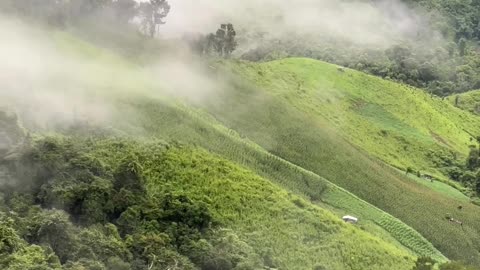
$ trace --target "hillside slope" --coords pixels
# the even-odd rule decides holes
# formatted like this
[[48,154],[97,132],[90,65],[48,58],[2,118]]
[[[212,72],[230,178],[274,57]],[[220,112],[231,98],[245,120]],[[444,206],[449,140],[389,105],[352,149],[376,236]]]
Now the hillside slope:
[[168,191],[178,194],[184,194],[194,200],[206,203],[213,216],[224,227],[232,230],[246,243],[254,248],[255,252],[272,261],[271,267],[283,269],[311,269],[315,266],[322,266],[327,269],[409,269],[412,264],[412,257],[408,253],[361,230],[345,223],[327,211],[315,206],[304,200],[281,189],[251,172],[200,149],[188,147],[168,147],[166,151],[159,143],[126,143],[120,148],[117,141],[106,141],[93,144],[86,148],[85,154],[89,154],[115,169],[123,158],[133,153],[140,161],[146,180],[150,196],[156,196]]
[[[445,213],[455,212],[456,206],[464,201],[457,201],[408,178],[369,157],[341,138],[327,121],[297,109],[278,97],[241,79],[250,78],[247,73],[238,73],[241,77],[224,80],[231,76],[220,69],[212,72],[211,79],[219,81],[220,88],[208,92],[207,99],[192,102],[201,110],[192,109],[191,105],[184,106],[160,99],[159,95],[145,94],[143,98],[136,92],[123,97],[114,92],[117,107],[120,112],[113,122],[116,128],[132,135],[161,138],[199,145],[247,167],[298,194],[305,195],[314,202],[325,203],[342,213],[357,214],[367,221],[365,228],[369,231],[386,237],[417,254],[431,256],[441,261],[445,258],[435,248],[416,232],[401,222],[382,211],[392,214],[422,234],[449,257],[474,262],[480,259],[476,246],[477,207],[467,205],[464,212],[458,214],[468,227],[468,234],[463,233],[460,229],[444,221]],[[128,76],[129,81],[142,80],[141,85],[147,88],[139,90],[148,94],[148,88],[158,89],[162,86],[148,80],[144,73],[139,76],[134,72]],[[378,209],[331,185],[322,176],[383,210]],[[255,64],[244,64],[250,72],[260,75]],[[108,96],[112,95],[108,90],[104,92]],[[452,241],[458,244],[451,246]]]
[[[138,159],[148,185],[149,197],[156,197],[159,192],[176,193],[206,203],[218,222],[241,237],[237,242],[248,251],[251,246],[267,265],[284,269],[301,269],[319,267],[330,269],[410,269],[416,256],[427,255],[442,261],[447,259],[418,233],[400,221],[320,177],[275,156],[216,121],[208,114],[170,100],[165,101],[164,93],[153,91],[159,87],[149,73],[105,50],[101,50],[63,33],[57,33],[52,37],[60,52],[68,59],[92,60],[95,65],[86,65],[87,69],[80,69],[77,74],[81,76],[85,94],[91,102],[109,100],[102,105],[114,108],[111,115],[91,118],[90,110],[80,110],[70,122],[37,123],[30,111],[18,110],[29,128],[34,132],[40,146],[27,158],[28,162],[44,160],[45,164],[33,164],[33,168],[46,167],[48,178],[43,172],[38,176],[44,184],[33,191],[42,190],[42,194],[30,194],[35,198],[52,197],[42,204],[54,203],[55,207],[78,214],[90,213],[101,216],[104,207],[92,203],[110,196],[111,181],[116,181],[117,167],[125,157]],[[323,207],[348,212],[359,206],[357,213],[362,215],[362,225],[358,227],[348,225],[341,221],[338,212],[334,214],[308,201],[320,202],[322,193],[327,192],[351,204],[336,202]],[[152,137],[200,145],[223,156],[215,156],[203,150],[151,143],[116,140],[100,140],[96,137],[115,136],[120,134],[140,140]],[[55,82],[50,90],[70,94],[59,86],[71,81],[60,73],[48,78]],[[58,138],[45,138],[45,133],[55,131],[81,137],[80,141]],[[61,263],[82,255],[81,253],[62,254]],[[20,225],[29,224],[30,216],[18,217],[16,212],[11,212],[15,219],[21,219]],[[80,96],[78,102],[73,99],[72,104],[81,109],[82,101]],[[250,172],[230,162],[231,160],[250,168]],[[16,233],[20,235],[26,232],[22,225]],[[375,224],[374,220],[390,225],[388,231],[383,224]],[[87,232],[89,228],[76,228],[71,230]],[[72,214],[72,221],[80,218]],[[65,218],[65,213],[55,212]],[[28,175],[28,169],[21,174]],[[128,239],[123,239],[128,247]],[[115,76],[118,80],[110,82]]]
[[[406,249],[417,255],[431,256],[441,261],[445,260],[439,249],[450,258],[466,260],[475,263],[480,260],[477,246],[479,208],[467,204],[462,212],[456,213],[456,206],[466,201],[452,198],[406,177],[368,155],[367,151],[361,151],[342,138],[346,136],[321,115],[301,110],[280,96],[270,92],[270,87],[254,85],[255,79],[249,75],[263,76],[260,69],[263,64],[231,63],[237,75],[233,77],[221,67],[210,74],[214,80],[220,78],[219,85],[225,86],[209,93],[208,99],[193,103],[197,110],[190,103],[166,101],[160,90],[163,86],[157,83],[150,75],[126,61],[105,56],[105,69],[100,73],[96,70],[84,74],[89,80],[90,89],[96,95],[110,100],[116,109],[110,125],[123,133],[138,137],[152,137],[198,145],[246,167],[250,170],[311,201],[334,211],[338,214],[357,214],[362,220],[361,227],[399,247]],[[95,48],[83,49],[86,45],[61,35],[56,40],[66,48],[68,57],[104,59]],[[465,222],[464,231],[444,220],[445,213],[454,213]],[[111,86],[107,78],[119,78]],[[287,61],[299,61],[298,66],[304,65],[303,60],[283,60]],[[421,232],[433,245],[423,238],[417,231]],[[332,66],[333,71],[338,72],[336,67]],[[276,80],[269,83],[281,82]]]
[[322,62],[308,59],[287,59],[255,65],[240,63],[231,67],[237,72],[247,77],[257,85],[311,116],[328,120],[343,136],[369,153],[392,165],[404,169],[408,167],[427,173],[442,177],[443,173],[440,169],[454,159],[467,154],[473,137],[480,133],[480,119],[458,109],[440,98],[429,95],[418,89],[384,80],[358,72]]
[[[230,89],[224,89],[217,96],[213,96],[203,108],[209,112],[223,124],[254,141],[270,152],[293,163],[322,176],[397,217],[420,232],[450,258],[467,260],[473,263],[479,261],[478,242],[479,208],[469,203],[465,204],[465,198],[454,198],[432,187],[406,177],[401,173],[368,156],[369,148],[360,151],[342,138],[349,136],[361,139],[357,132],[348,133],[334,126],[321,114],[308,111],[308,106],[290,106],[297,95],[292,94],[297,86],[289,85],[284,81],[292,77],[282,73],[282,63],[295,74],[306,74],[315,68],[324,68],[343,77],[343,72],[338,71],[337,67],[316,61],[301,59],[289,59],[281,61],[263,64],[234,63],[234,70],[242,77],[247,77],[262,88],[239,82]],[[425,104],[426,110],[421,106],[417,110],[419,115],[432,113],[439,123],[446,123],[439,129],[451,128],[450,132],[445,132],[443,136],[459,137],[465,143],[458,146],[459,151],[466,151],[470,138],[467,133],[458,128],[454,120],[464,125],[466,129],[475,130],[480,126],[468,124],[478,122],[478,120],[438,99],[433,102]],[[359,85],[369,81],[364,87],[366,95],[376,95],[375,91],[385,91],[385,97],[396,91],[400,92],[397,96],[398,101],[391,101],[390,107],[394,108],[394,102],[409,104],[411,101],[399,99],[407,93],[402,91],[402,86],[359,73],[355,73]],[[416,153],[422,153],[419,163],[429,164],[428,152],[432,150],[445,151],[443,147],[429,139],[425,144],[416,140],[405,140],[406,147],[421,148]],[[450,212],[464,222],[464,228],[452,225],[444,220]],[[274,69],[269,73],[283,75],[270,80],[261,69],[266,65],[278,65],[278,71]],[[381,151],[386,142],[373,138],[365,137]],[[310,76],[316,78],[325,76],[325,88],[334,83],[328,80],[328,72],[319,73]],[[319,109],[328,103],[308,99]],[[275,93],[280,88],[275,86],[281,85],[286,97]],[[428,97],[423,94],[404,89],[412,92],[411,100],[417,95]],[[375,128],[375,124],[364,120],[367,127]],[[457,211],[457,205],[464,205],[466,211]],[[453,120],[447,117],[449,112],[453,114]],[[382,117],[386,114],[377,113],[376,116]],[[358,84],[350,79],[350,85]],[[343,111],[337,110],[341,116]],[[433,147],[425,149],[425,145]],[[428,125],[422,129],[428,130]]]

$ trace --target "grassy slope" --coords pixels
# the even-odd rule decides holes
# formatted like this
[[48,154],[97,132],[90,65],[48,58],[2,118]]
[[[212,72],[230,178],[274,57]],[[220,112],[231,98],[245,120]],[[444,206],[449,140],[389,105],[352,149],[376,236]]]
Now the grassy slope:
[[[101,50],[60,31],[52,36],[57,48],[64,53],[66,58],[78,59],[85,63],[92,59],[94,64],[86,70],[80,69],[77,74],[84,87],[90,91],[91,99],[111,99],[118,119],[111,124],[119,130],[134,136],[144,135],[202,145],[228,158],[251,168],[287,189],[283,189],[252,173],[200,150],[190,150],[172,153],[169,165],[173,166],[174,175],[171,183],[182,192],[190,192],[201,199],[210,197],[211,209],[226,226],[242,234],[245,240],[259,251],[268,253],[272,250],[274,258],[282,269],[309,269],[316,265],[324,266],[328,269],[410,269],[415,255],[429,255],[440,260],[446,260],[426,239],[400,221],[314,174],[270,154],[254,143],[244,139],[203,113],[190,108],[162,102],[156,94],[154,99],[150,92],[155,83],[134,65],[105,50]],[[361,226],[364,230],[347,225],[329,211],[313,205],[306,200],[298,199],[298,195],[308,199],[314,196],[318,198],[327,189],[331,193],[343,198],[352,205],[361,206],[363,212]],[[152,192],[160,186],[155,182],[163,171],[158,167],[156,173],[154,166],[161,166],[156,152],[147,152],[147,147],[143,148],[139,145],[135,150],[155,161],[147,171],[156,174],[149,177],[152,182]],[[114,153],[123,156],[124,152],[116,152],[112,145],[94,145],[95,153],[84,153],[101,156],[105,163],[116,163]],[[396,224],[390,233],[370,221],[373,217]],[[218,168],[219,172],[209,174],[197,168],[198,163],[205,167]],[[186,175],[195,176],[200,185],[192,185],[191,178],[181,178]],[[228,201],[238,195],[240,201]],[[341,211],[349,211],[348,204]],[[195,155],[194,165],[190,163]]]
[[[185,107],[168,105],[151,99],[129,99],[123,106],[124,111],[117,124],[123,129],[135,134],[136,129],[140,128],[142,132],[167,139],[175,139],[190,143],[199,144],[228,158],[242,164],[297,193],[332,207],[340,213],[356,214],[360,216],[365,229],[378,235],[390,237],[395,244],[401,243],[419,255],[429,255],[441,260],[443,256],[417,233],[403,223],[380,210],[368,204],[342,189],[331,184],[319,176],[269,154],[259,146],[247,141],[235,132],[224,127],[210,117]],[[233,99],[237,104],[252,112],[251,116],[266,116],[271,119],[254,119],[254,125],[256,136],[248,136],[256,139],[260,136],[291,136],[289,132],[285,132],[285,127],[295,131],[295,127],[283,126],[282,122],[287,123],[297,123],[303,131],[312,126],[315,132],[324,133],[324,127],[328,130],[327,125],[319,130],[310,118],[273,97],[248,86],[238,85],[234,89],[236,94],[243,94],[247,96],[237,99]],[[278,151],[274,148],[280,146],[286,138],[271,138],[272,140],[260,138],[259,142],[269,151],[285,156],[297,155],[298,150],[287,144]],[[143,83],[144,78],[133,71],[129,74],[130,81],[139,80],[140,87],[149,87],[148,83]],[[264,102],[267,107],[266,111],[255,111],[257,103],[250,104],[252,95],[257,102]],[[234,127],[242,133],[246,134],[251,131],[248,124],[244,128]],[[337,134],[325,131],[325,137],[338,138]],[[330,148],[323,144],[319,144],[317,149],[323,150],[322,146],[326,146],[328,155]],[[305,137],[315,139],[311,132],[306,132]],[[346,156],[350,155],[349,151],[354,149],[347,144]],[[223,119],[223,123],[233,128],[233,124]],[[374,164],[375,169],[383,170],[383,167]],[[333,166],[331,172],[338,171],[339,167]],[[232,120],[232,116],[226,113],[226,117]],[[283,155],[282,151],[287,151],[290,155]],[[345,162],[340,158],[334,162]],[[360,169],[363,164],[359,164],[356,169]],[[298,160],[292,159],[295,163],[299,164]],[[439,233],[435,229],[431,234]],[[100,79],[100,86],[105,83]],[[353,157],[352,164],[357,161]],[[232,115],[237,118],[242,115]],[[319,162],[314,158],[312,162]],[[131,86],[126,84],[126,89]],[[132,111],[127,111],[130,106]],[[347,174],[352,174],[349,169]]]
[[[475,114],[480,114],[480,90],[475,90],[477,91],[470,91],[465,93],[453,95],[449,96],[448,99],[451,103],[451,104],[455,106],[455,105],[459,108]],[[475,136],[480,136],[477,134],[475,134]],[[456,105],[456,101],[457,99],[457,104]],[[458,96],[458,101],[457,98]]]
[[411,269],[414,259],[409,253],[342,221],[328,211],[320,208],[295,195],[291,194],[257,175],[226,160],[198,148],[171,146],[166,148],[160,143],[143,143],[112,140],[89,142],[84,145],[83,154],[95,157],[110,168],[115,169],[126,155],[134,154],[141,164],[150,195],[162,194],[166,190],[179,194],[186,195],[195,200],[206,202],[215,219],[228,229],[233,229],[241,239],[254,248],[257,253],[270,256],[278,269],[311,269],[315,266],[322,266],[327,269]]
[[443,152],[449,156],[451,151],[464,156],[468,151],[471,135],[480,134],[480,120],[435,97],[431,97],[422,91],[350,70],[339,71],[337,66],[307,59],[287,59],[262,64],[254,67],[248,64],[234,65],[237,72],[247,76],[258,85],[303,111],[315,117],[321,116],[337,127],[349,140],[388,163],[401,168],[411,167],[421,171],[441,176],[441,172],[437,170],[430,152]]
[[[339,133],[331,129],[331,125],[322,114],[310,111],[311,107],[295,104],[295,96],[290,91],[296,87],[288,84],[289,75],[281,72],[284,65],[297,76],[309,72],[317,66],[329,70],[315,76],[310,74],[314,78],[328,76],[331,72],[339,73],[336,67],[312,60],[298,59],[291,59],[270,63],[278,66],[278,70],[265,71],[265,64],[260,65],[244,63],[234,64],[236,72],[247,77],[269,91],[270,94],[255,90],[252,86],[239,84],[229,91],[225,89],[208,104],[203,107],[216,117],[219,121],[254,141],[270,152],[317,174],[322,176],[354,193],[362,198],[399,218],[422,233],[447,255],[453,258],[467,260],[474,263],[479,263],[480,238],[478,237],[480,208],[470,204],[464,205],[469,209],[461,212],[455,210],[457,206],[466,202],[462,199],[455,199],[408,178],[387,166],[377,162],[342,139],[342,135],[354,136],[355,132],[349,133],[346,129]],[[424,96],[423,100],[425,104],[416,108],[416,115],[430,115],[439,122],[437,131],[444,136],[463,138],[464,144],[452,145],[463,151],[470,139],[466,133],[455,127],[459,123],[464,124],[466,129],[474,129],[479,127],[467,124],[478,121],[439,100],[428,101],[430,97]],[[371,87],[373,92],[384,91],[384,95],[377,93],[378,96],[389,96],[392,92],[405,90],[396,95],[396,100],[405,97],[406,101],[398,101],[406,106],[415,101],[414,97],[423,95],[401,86],[356,72],[348,85],[363,85],[364,93]],[[446,213],[451,213],[467,224],[463,229],[445,221]],[[375,148],[388,148],[388,144],[376,138],[364,138],[375,144]],[[413,148],[422,147],[421,143],[408,139],[405,144]],[[329,102],[316,101],[316,107],[320,108]],[[322,84],[326,87],[334,83],[325,78]],[[337,104],[338,115],[346,115]],[[454,121],[445,116],[449,111],[453,115]],[[429,146],[443,149],[437,144],[430,142]],[[346,102],[339,93],[338,103]],[[428,163],[425,155],[419,162]],[[448,127],[452,129],[448,132],[439,132]],[[276,78],[268,78],[267,71]],[[389,97],[392,103],[389,107],[393,107],[394,98]],[[296,105],[297,109],[290,107],[288,103]],[[375,126],[366,121],[365,126]],[[284,96],[275,91],[283,91]],[[409,119],[407,114],[401,118]],[[413,106],[409,112],[415,111]],[[429,129],[428,125],[422,129]],[[362,136],[356,136],[360,140]]]
[[408,249],[418,255],[430,256],[443,262],[444,258],[430,243],[414,230],[397,219],[315,174],[269,153],[254,143],[243,138],[234,131],[226,128],[207,115],[181,106],[174,106],[153,100],[134,102],[130,101],[129,104],[135,108],[129,114],[138,114],[134,122],[143,127],[142,132],[146,131],[156,137],[160,137],[169,140],[178,140],[186,143],[199,145],[245,166],[293,192],[313,201],[335,208],[339,214],[354,214],[362,218],[362,227],[373,234],[387,235],[391,238],[392,242]]

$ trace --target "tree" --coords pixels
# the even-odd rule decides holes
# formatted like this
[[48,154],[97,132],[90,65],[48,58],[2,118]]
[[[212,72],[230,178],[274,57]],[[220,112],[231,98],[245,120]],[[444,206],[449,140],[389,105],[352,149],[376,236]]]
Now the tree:
[[77,249],[78,244],[75,229],[69,220],[68,214],[62,211],[54,210],[48,210],[36,215],[31,221],[31,225],[29,229],[29,242],[37,243],[41,245],[46,245],[51,247],[51,248],[63,263],[68,260],[71,259]]
[[216,31],[215,36],[215,41],[214,46],[215,44],[215,51],[221,56],[223,56],[225,53],[225,48],[227,32],[227,26],[226,24],[222,24],[220,28]]
[[145,2],[141,3],[139,9],[141,24],[141,29],[144,33],[152,38],[156,35],[158,26],[166,23],[162,20],[169,14],[171,7],[167,0],[150,0],[149,2]]
[[471,170],[475,170],[479,165],[479,151],[476,147],[472,147],[470,150],[469,155],[467,158],[466,164],[467,168]]
[[117,257],[112,257],[110,258],[109,258],[106,264],[107,269],[110,270],[130,270],[131,268],[130,264],[125,262],[121,259]]
[[[236,40],[236,32],[232,23],[227,24],[221,24],[220,28],[214,33],[211,33],[204,37],[201,43],[203,43],[203,46],[197,44],[193,44],[196,48],[201,48],[202,53],[207,54],[213,53],[219,56],[224,57],[229,57],[237,47],[238,44]],[[200,51],[199,49],[196,51]]]
[[236,32],[232,24],[227,24],[227,31],[225,39],[225,47],[224,52],[226,56],[230,56],[236,48],[238,44],[237,45],[236,38]]

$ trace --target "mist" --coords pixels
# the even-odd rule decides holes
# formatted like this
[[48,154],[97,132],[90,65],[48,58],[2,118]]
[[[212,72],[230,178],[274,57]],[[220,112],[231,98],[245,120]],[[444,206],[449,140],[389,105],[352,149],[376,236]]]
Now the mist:
[[180,46],[160,54],[153,53],[148,64],[136,64],[119,54],[74,37],[66,32],[48,30],[41,27],[37,28],[27,23],[16,19],[0,17],[0,31],[2,38],[0,45],[0,104],[0,110],[16,113],[29,130],[48,130],[60,127],[68,127],[81,122],[96,126],[110,126],[115,119],[128,120],[129,115],[124,114],[124,108],[119,107],[119,100],[127,101],[137,98],[163,98],[168,97],[186,99],[192,102],[202,102],[223,84],[211,76],[209,65],[204,65],[200,59],[189,52],[187,47]]
[[[166,94],[195,102],[205,102],[227,83],[211,74],[216,73],[186,49],[176,48],[174,53],[164,52],[161,56],[156,54],[146,66],[135,66],[118,55],[90,55],[88,51],[81,55],[62,45],[62,33],[43,29],[15,19],[0,18],[0,32],[2,36],[0,49],[0,107],[15,111],[29,127],[46,129],[56,125],[69,125],[80,120],[102,125],[109,123],[122,110],[117,108],[113,99],[127,95],[156,97]],[[253,35],[262,35],[262,43],[274,39],[286,39],[301,36],[304,43],[329,40],[341,40],[371,48],[386,48],[404,40],[428,39],[433,42],[441,42],[441,38],[434,31],[428,36],[422,35],[428,31],[428,24],[418,12],[411,9],[397,0],[367,1],[305,0],[292,1],[280,0],[244,0],[240,1],[226,0],[171,0],[172,8],[165,25],[160,26],[159,38],[175,39],[191,33],[204,33],[214,32],[222,22],[232,22],[237,29],[240,44],[237,51],[241,53],[258,46],[254,38],[244,38]]]
[[[397,0],[363,1],[311,0],[288,1],[284,0],[238,0],[176,0],[171,2],[172,8],[166,25],[162,26],[162,33],[167,36],[172,36],[198,32],[203,33],[215,31],[220,23],[231,22],[240,30],[240,35],[247,33],[259,33],[267,37],[281,39],[293,34],[297,36],[307,36],[314,41],[329,39],[338,39],[355,44],[381,48],[385,48],[404,40],[428,39],[437,42],[441,39],[440,35],[430,29],[424,15],[408,7],[403,3]],[[250,45],[243,43],[240,49]]]
[[38,128],[47,128],[54,125],[74,121],[74,119],[87,118],[91,121],[101,122],[107,119],[109,113],[108,104],[96,98],[93,90],[88,88],[94,81],[87,75],[103,67],[92,61],[75,59],[74,57],[66,57],[60,53],[58,46],[45,31],[33,29],[29,26],[16,20],[1,18],[0,23],[0,33],[2,33],[2,43],[0,43],[0,95],[0,107],[16,112],[26,123]]

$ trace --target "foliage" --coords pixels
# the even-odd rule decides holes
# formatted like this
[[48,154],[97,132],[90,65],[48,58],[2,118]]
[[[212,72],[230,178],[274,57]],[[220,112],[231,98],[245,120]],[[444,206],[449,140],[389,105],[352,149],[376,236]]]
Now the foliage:
[[221,57],[229,58],[236,49],[238,44],[236,40],[236,32],[232,23],[227,24],[221,24],[220,28],[215,33],[211,33],[205,36],[200,35],[194,39],[186,40],[189,45],[193,51],[199,54],[204,55],[217,55]]
[[138,8],[139,10],[139,16],[141,19],[141,30],[146,34],[152,38],[157,34],[159,24],[161,25],[166,23],[162,20],[166,17],[170,11],[171,7],[166,0],[152,0],[140,3]]
[[[18,226],[18,231],[11,231],[13,242],[31,248],[21,238],[46,248],[44,254],[52,254],[57,268],[70,269],[143,269],[149,268],[154,269],[259,269],[264,266],[299,269],[321,263],[332,269],[363,269],[363,264],[375,269],[403,269],[414,262],[408,253],[356,228],[352,228],[328,212],[303,201],[301,209],[294,202],[302,199],[293,197],[257,175],[199,149],[155,142],[143,143],[114,139],[108,140],[59,138],[51,137],[37,141],[31,149],[24,153],[25,158],[33,155],[36,167],[43,170],[29,170],[34,178],[43,177],[38,171],[48,170],[49,181],[35,181],[45,188],[34,188],[7,199],[5,206],[11,209],[24,209],[27,203],[26,211],[10,212],[11,218]],[[100,201],[92,205],[118,200],[115,194],[128,198],[121,208],[99,208],[106,220],[87,217],[98,213],[85,211],[85,199]],[[78,189],[92,174],[110,183],[102,196],[89,196],[94,190],[79,193]],[[51,210],[43,195],[46,186],[55,187],[61,182],[63,189],[53,188],[61,202],[70,202],[64,198],[76,198],[75,208],[69,203],[54,205],[65,210]],[[317,248],[320,243],[325,244],[331,241],[325,239],[336,239],[326,251]],[[287,216],[279,223],[274,217],[281,211]],[[36,207],[33,200],[27,200],[31,196],[47,208]],[[295,239],[308,239],[308,243],[299,241]],[[341,245],[333,244],[340,239]],[[12,264],[3,261],[3,266]],[[8,248],[7,253],[16,251]]]
[[427,257],[421,257],[419,258],[418,258],[415,264],[415,267],[411,270],[433,270],[436,262],[432,259]]

